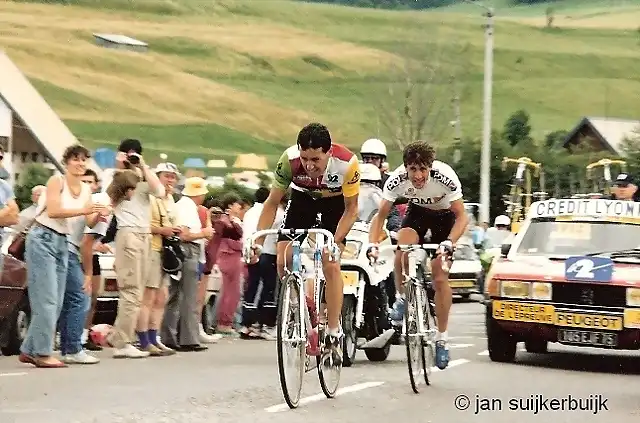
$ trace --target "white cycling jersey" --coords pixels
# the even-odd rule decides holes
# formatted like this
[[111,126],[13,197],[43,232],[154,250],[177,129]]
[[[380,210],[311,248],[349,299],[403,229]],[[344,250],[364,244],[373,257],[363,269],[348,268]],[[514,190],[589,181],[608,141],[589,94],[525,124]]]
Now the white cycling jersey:
[[442,210],[449,209],[452,202],[461,199],[463,196],[461,184],[455,171],[447,164],[437,160],[433,162],[428,178],[423,187],[419,189],[415,188],[409,179],[404,165],[402,165],[393,172],[384,185],[383,198],[393,203],[399,197],[405,197],[411,203],[424,208],[434,210]]

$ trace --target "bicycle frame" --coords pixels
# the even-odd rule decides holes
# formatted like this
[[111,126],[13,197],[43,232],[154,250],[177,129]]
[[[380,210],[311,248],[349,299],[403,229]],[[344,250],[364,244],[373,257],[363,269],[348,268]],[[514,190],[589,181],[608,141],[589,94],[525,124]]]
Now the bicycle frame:
[[[336,244],[332,233],[324,229],[317,229],[271,229],[258,231],[251,236],[247,241],[244,247],[244,256],[247,263],[256,239],[269,235],[284,235],[292,238],[287,248],[291,245],[292,251],[291,270],[287,266],[287,251],[285,248],[285,261],[284,266],[286,275],[288,276],[293,274],[299,285],[298,294],[299,314],[300,322],[306,322],[299,327],[299,333],[296,333],[294,338],[288,340],[288,342],[306,342],[308,332],[312,329],[311,318],[306,306],[306,281],[302,275],[302,265],[301,260],[302,250],[300,241],[297,238],[303,235],[315,235],[313,252],[314,272],[314,299],[316,307],[316,311],[320,316],[320,284],[323,279],[322,266],[322,254],[325,247],[330,250],[329,260],[336,260],[335,249]],[[290,301],[290,298],[286,296],[285,301]]]

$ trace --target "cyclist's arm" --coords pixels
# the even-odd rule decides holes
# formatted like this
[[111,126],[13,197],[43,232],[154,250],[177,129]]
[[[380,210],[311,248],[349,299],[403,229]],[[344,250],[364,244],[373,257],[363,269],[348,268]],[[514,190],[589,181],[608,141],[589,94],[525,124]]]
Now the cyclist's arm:
[[369,238],[369,243],[374,244],[380,240],[384,222],[387,218],[393,206],[393,202],[386,199],[382,199],[379,208],[378,212],[373,218],[370,223]]
[[347,235],[358,217],[358,199],[360,188],[360,179],[359,164],[356,156],[354,155],[349,162],[349,166],[344,176],[344,182],[342,186],[342,190],[345,204],[345,210],[338,224],[334,238],[336,243],[344,244]]
[[465,210],[464,206],[464,202],[461,198],[452,202],[451,203],[450,210],[454,213],[455,217],[455,222],[451,231],[449,235],[449,239],[455,244],[459,239],[466,231],[469,221],[468,215]]
[[[288,188],[292,181],[292,171],[286,150],[280,158],[276,167],[274,174],[274,180],[268,197],[265,201],[257,225],[257,231],[265,230],[271,228],[275,219],[277,211],[282,199],[285,195]],[[264,241],[264,237],[256,239],[256,243],[262,245]]]

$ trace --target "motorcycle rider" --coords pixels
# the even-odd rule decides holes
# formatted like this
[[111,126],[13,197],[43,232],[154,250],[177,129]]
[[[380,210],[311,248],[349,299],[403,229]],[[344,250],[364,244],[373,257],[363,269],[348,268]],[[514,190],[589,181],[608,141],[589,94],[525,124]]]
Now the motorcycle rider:
[[366,163],[360,166],[361,182],[359,202],[358,220],[368,223],[377,212],[382,199],[381,174],[380,170],[373,164],[369,163]]

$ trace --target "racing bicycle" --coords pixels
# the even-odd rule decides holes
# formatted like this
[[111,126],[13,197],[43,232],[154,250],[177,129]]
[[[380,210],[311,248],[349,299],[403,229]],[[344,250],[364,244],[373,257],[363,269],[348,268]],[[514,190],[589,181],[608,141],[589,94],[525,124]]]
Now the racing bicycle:
[[[285,274],[279,286],[277,316],[277,352],[280,384],[287,405],[292,409],[297,408],[300,401],[304,374],[316,368],[322,390],[327,398],[335,397],[339,383],[342,364],[334,364],[331,353],[325,354],[325,326],[327,321],[324,306],[325,279],[322,270],[322,254],[325,246],[330,252],[329,260],[336,260],[339,254],[334,253],[337,249],[333,235],[325,229],[271,229],[259,231],[253,234],[244,246],[244,257],[247,262],[256,247],[254,243],[257,238],[269,235],[286,235],[290,240],[287,249],[291,246],[292,252],[291,270],[285,261]],[[301,259],[303,252],[298,238],[303,235],[315,235],[315,245],[313,249],[313,300],[306,296],[306,282]],[[291,374],[285,370],[289,358],[294,362]],[[285,249],[285,260],[288,255]]]
[[[403,255],[402,269],[408,268],[407,274],[403,271],[403,284],[405,288],[406,304],[404,322],[404,337],[406,348],[409,377],[412,388],[415,393],[420,393],[418,388],[421,372],[426,385],[430,385],[430,378],[431,372],[435,365],[435,337],[437,332],[435,306],[435,292],[431,279],[430,260],[438,253],[439,244],[404,244],[379,247],[379,252],[390,249],[404,252],[409,254]],[[441,254],[443,270],[448,271],[449,267],[445,254]],[[422,261],[418,261],[415,253],[423,251],[427,254]]]

